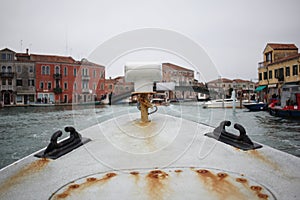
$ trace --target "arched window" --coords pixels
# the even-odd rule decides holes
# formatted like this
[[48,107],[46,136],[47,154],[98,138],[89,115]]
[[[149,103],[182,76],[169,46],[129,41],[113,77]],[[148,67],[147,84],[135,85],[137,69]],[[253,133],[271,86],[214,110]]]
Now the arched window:
[[6,66],[2,66],[2,71],[3,73],[6,72]]
[[46,74],[46,67],[44,66],[42,66],[42,75]]
[[48,66],[46,66],[46,74],[50,75],[50,67]]
[[12,71],[12,67],[10,66],[8,66],[7,69],[10,74]]
[[60,68],[61,67],[57,66],[55,68],[55,74],[60,74]]

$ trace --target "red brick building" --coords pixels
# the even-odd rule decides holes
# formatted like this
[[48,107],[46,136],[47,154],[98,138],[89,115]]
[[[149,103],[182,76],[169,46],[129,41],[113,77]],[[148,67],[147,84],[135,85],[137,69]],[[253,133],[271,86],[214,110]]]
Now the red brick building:
[[28,52],[25,54],[18,54],[19,60],[29,60],[35,62],[36,86],[36,98],[38,102],[50,103],[48,102],[57,103],[78,103],[89,102],[95,100],[99,100],[104,93],[105,71],[105,67],[91,62],[85,59],[78,61],[75,60],[71,57],[51,55],[46,55],[28,54]]

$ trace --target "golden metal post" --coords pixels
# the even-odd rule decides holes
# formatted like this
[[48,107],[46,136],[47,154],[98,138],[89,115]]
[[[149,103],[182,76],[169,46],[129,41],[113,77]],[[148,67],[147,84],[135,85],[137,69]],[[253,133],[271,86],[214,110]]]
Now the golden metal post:
[[148,115],[148,108],[152,108],[153,106],[150,102],[148,98],[148,95],[152,93],[140,93],[138,98],[139,104],[140,102],[141,118],[141,122],[145,123],[149,122]]

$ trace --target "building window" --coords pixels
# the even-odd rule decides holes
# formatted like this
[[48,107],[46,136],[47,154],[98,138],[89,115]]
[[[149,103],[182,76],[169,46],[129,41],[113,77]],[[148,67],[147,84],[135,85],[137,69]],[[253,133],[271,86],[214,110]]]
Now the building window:
[[96,70],[94,70],[93,72],[93,76],[95,79],[96,75]]
[[41,66],[42,70],[42,75],[45,75],[46,73],[46,67],[45,66]]
[[47,87],[49,91],[52,87],[52,86],[51,82],[48,82],[48,87]]
[[12,54],[7,54],[7,60],[14,60],[11,58],[13,58]]
[[6,85],[6,79],[2,79],[2,85]]
[[272,79],[273,77],[273,71],[271,71],[273,70],[269,71],[269,79]]
[[68,72],[67,67],[65,67],[64,70],[64,75],[67,76]]
[[9,66],[7,68],[8,73],[11,73],[12,72],[12,68],[13,67]]
[[266,62],[272,62],[272,52],[270,52],[266,54]]
[[46,74],[49,75],[50,75],[50,67],[48,66],[46,66]]
[[8,85],[12,85],[12,79],[8,79]]
[[22,79],[17,79],[16,82],[16,86],[22,86]]
[[2,66],[2,72],[5,73],[6,71],[6,66]]
[[298,65],[293,65],[293,76],[298,75]]
[[[101,83],[101,90],[104,90],[104,85],[105,84]],[[110,86],[111,86],[111,85],[110,84]],[[111,89],[111,88],[110,87],[110,89]]]
[[93,89],[96,90],[96,84],[94,82],[93,87]]
[[17,66],[17,73],[21,73],[22,71],[22,67],[21,66]]
[[267,74],[267,72],[264,72],[264,80],[267,80],[268,79]]
[[55,66],[55,74],[60,74],[60,67],[59,66]]
[[290,67],[288,65],[286,68],[286,76],[290,76]]
[[33,73],[33,66],[29,66],[29,73]]
[[43,89],[44,87],[44,82],[40,82],[40,89]]
[[74,83],[74,90],[77,90],[77,83]]
[[35,86],[35,83],[33,79],[29,79],[28,82],[28,86]]
[[275,69],[274,72],[274,77],[277,78],[278,78],[278,69]]
[[77,71],[75,67],[73,70],[74,77],[75,76],[76,78],[77,74]]
[[2,53],[1,58],[2,60],[6,60],[6,53]]
[[64,89],[68,89],[68,87],[67,82],[64,82]]

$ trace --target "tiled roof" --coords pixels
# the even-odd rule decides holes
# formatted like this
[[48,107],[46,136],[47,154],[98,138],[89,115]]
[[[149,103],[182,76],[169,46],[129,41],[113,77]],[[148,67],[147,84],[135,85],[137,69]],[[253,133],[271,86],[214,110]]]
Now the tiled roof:
[[272,49],[277,50],[295,50],[299,49],[294,45],[296,44],[288,44],[272,43],[268,43],[267,46],[270,46]]
[[185,71],[189,71],[193,72],[194,71],[183,67],[181,67],[177,65],[169,63],[164,63],[161,65],[170,67],[175,70]]
[[30,60],[38,62],[50,62],[67,63],[75,63],[75,61],[71,56],[67,57],[65,56],[43,55],[34,54],[30,54]]
[[82,65],[90,66],[99,67],[104,67],[104,66],[91,62],[84,58],[80,61],[76,61],[77,64]]
[[7,51],[15,53],[14,51],[8,48],[3,48],[5,49],[1,49],[0,52],[5,51]]
[[281,59],[277,60],[276,61],[269,64],[268,65],[278,64],[279,63],[284,62],[295,59],[300,58],[300,53],[297,54],[285,57]]

